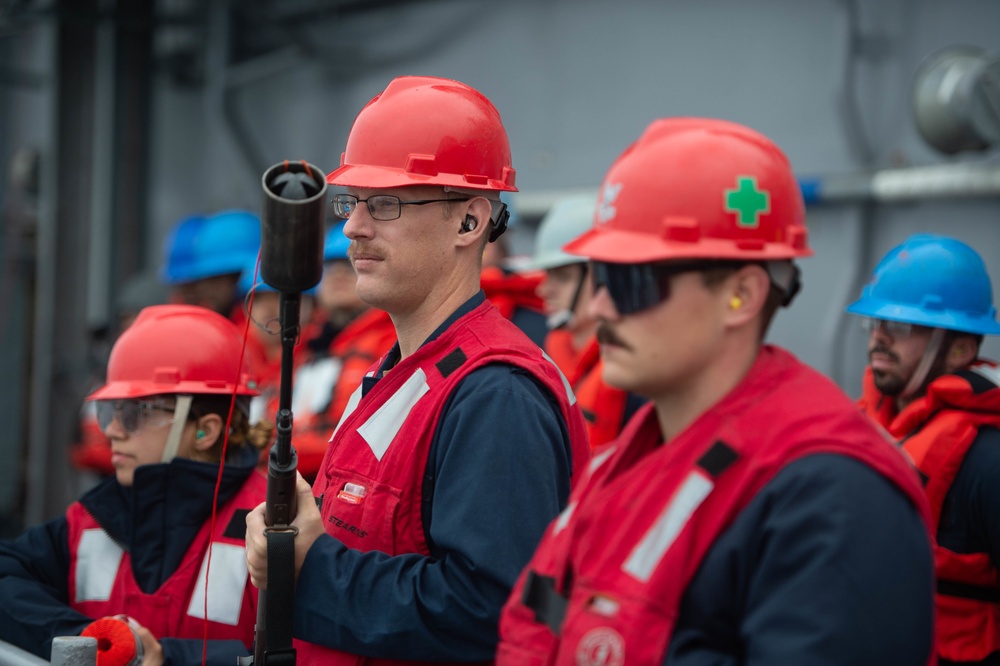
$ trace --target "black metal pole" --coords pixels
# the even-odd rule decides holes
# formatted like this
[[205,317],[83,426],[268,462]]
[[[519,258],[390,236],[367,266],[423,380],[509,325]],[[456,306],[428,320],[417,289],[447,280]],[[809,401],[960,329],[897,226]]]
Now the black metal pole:
[[265,504],[265,515],[268,555],[268,589],[259,592],[253,657],[240,659],[239,666],[295,666],[295,653],[291,640],[294,581],[294,537],[297,530],[291,526],[296,514],[296,497],[297,457],[292,441],[293,414],[291,409],[294,360],[294,348],[299,338],[301,293],[319,283],[322,275],[322,248],[326,184],[323,172],[306,162],[283,162],[269,168],[263,176],[264,206],[262,217],[261,276],[265,282],[280,292],[279,313],[282,347],[278,411],[276,417],[276,441],[268,456],[268,479]]

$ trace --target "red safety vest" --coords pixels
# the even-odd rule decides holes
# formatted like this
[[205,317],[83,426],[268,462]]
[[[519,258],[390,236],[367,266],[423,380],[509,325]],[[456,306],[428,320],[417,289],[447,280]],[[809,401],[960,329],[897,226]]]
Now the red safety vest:
[[599,345],[595,336],[582,351],[578,352],[573,347],[572,333],[563,329],[549,332],[545,342],[546,351],[564,373],[572,386],[585,419],[591,450],[596,449],[616,438],[622,430],[628,393],[609,386],[603,381]]
[[[898,439],[924,479],[932,517],[932,534],[937,534],[944,501],[969,448],[983,425],[1000,428],[1000,370],[992,363],[981,361],[965,370],[937,378],[929,385],[925,394],[896,414],[895,400],[882,395],[875,386],[870,367],[866,372],[862,399],[858,401],[866,413],[887,429],[893,438]],[[944,659],[961,662],[978,662],[1000,650],[1000,574],[987,553],[957,553],[935,544],[935,566],[938,579],[938,592],[936,596],[938,653]]]
[[664,446],[654,405],[644,405],[616,441],[594,454],[589,476],[579,480],[566,510],[552,523],[501,614],[498,664],[525,666],[591,664],[606,666],[661,664],[666,654],[684,592],[720,533],[729,527],[760,489],[792,461],[810,454],[830,453],[852,457],[869,465],[905,492],[927,519],[927,506],[915,474],[900,455],[829,381],[778,348],[764,347],[750,372],[739,386]]
[[[360,401],[360,387],[334,435],[312,491],[322,499],[321,511],[326,531],[349,547],[366,552],[379,550],[391,555],[414,553],[429,555],[421,513],[423,480],[433,437],[443,410],[457,384],[472,371],[487,364],[503,363],[523,368],[544,385],[557,400],[570,437],[574,480],[585,465],[589,455],[583,421],[569,386],[554,364],[544,359],[542,352],[488,302],[483,303],[390,370]],[[296,640],[300,666],[310,665],[415,663],[363,658]]]
[[[71,607],[93,619],[122,613],[132,617],[158,637],[197,639],[204,637],[205,625],[206,568],[208,564],[209,522],[205,524],[195,537],[178,567],[155,592],[145,593],[139,588],[132,573],[129,554],[107,534],[80,503],[76,502],[67,509],[70,560],[68,589]],[[250,649],[253,645],[257,603],[257,590],[250,582],[247,572],[244,534],[226,537],[226,531],[237,510],[250,510],[263,501],[266,493],[266,479],[254,471],[235,496],[217,512],[215,529],[211,536],[211,562],[208,573],[207,610],[208,639],[238,639]]]

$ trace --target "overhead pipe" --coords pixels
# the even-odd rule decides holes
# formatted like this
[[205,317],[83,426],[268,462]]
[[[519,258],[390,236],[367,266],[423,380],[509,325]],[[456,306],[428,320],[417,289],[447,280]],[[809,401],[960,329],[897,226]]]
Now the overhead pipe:
[[807,205],[864,202],[887,203],[906,202],[950,198],[970,198],[1000,195],[1000,164],[964,163],[947,164],[880,170],[814,178],[799,178],[799,184]]
[[[964,163],[949,164],[866,171],[853,173],[815,177],[799,177],[798,182],[807,205],[827,205],[869,202],[874,203],[897,203],[950,198],[955,199],[1000,196],[1000,164]],[[519,216],[541,219],[559,199],[570,196],[585,194],[597,197],[597,188],[569,188],[565,189],[512,194],[513,208]]]

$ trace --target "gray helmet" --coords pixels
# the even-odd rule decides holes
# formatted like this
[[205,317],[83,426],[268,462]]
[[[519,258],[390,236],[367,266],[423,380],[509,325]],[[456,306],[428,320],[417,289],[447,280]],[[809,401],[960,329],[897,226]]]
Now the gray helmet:
[[544,270],[561,266],[586,262],[587,258],[563,252],[562,247],[587,231],[593,226],[594,213],[596,206],[596,195],[587,194],[567,197],[557,202],[541,221],[535,239],[535,246],[532,258],[520,270]]

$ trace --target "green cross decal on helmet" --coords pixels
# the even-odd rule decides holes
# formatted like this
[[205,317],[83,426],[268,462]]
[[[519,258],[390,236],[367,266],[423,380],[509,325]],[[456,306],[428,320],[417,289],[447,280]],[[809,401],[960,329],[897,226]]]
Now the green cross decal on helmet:
[[745,261],[778,261],[810,256],[803,195],[786,156],[770,139],[745,126],[717,119],[678,117],[655,120],[616,160],[603,180],[593,227],[564,247],[565,251],[594,261],[631,264],[681,260],[730,259]]
[[742,227],[756,228],[759,224],[759,217],[761,213],[770,213],[770,193],[758,188],[756,178],[749,176],[738,176],[737,181],[737,189],[725,189],[725,199],[724,210],[738,214],[737,224]]

